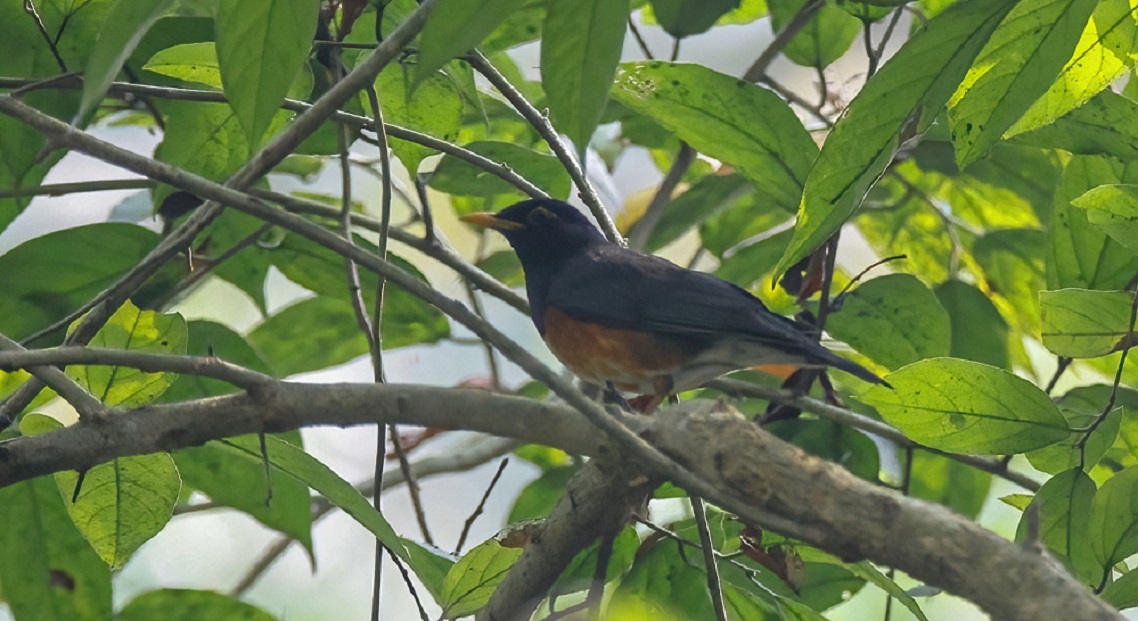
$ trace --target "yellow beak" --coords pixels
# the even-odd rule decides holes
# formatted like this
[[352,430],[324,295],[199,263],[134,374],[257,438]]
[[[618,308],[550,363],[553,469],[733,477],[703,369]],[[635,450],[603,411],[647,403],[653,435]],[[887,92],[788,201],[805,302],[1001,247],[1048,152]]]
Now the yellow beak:
[[507,231],[520,230],[526,228],[523,224],[499,218],[495,214],[488,212],[478,212],[461,217],[460,220],[485,228],[501,231]]

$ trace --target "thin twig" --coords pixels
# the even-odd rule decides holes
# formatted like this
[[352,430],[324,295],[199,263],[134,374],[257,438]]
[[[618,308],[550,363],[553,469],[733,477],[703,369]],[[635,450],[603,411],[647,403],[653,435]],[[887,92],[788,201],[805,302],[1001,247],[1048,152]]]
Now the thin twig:
[[651,60],[655,60],[654,56],[640,32],[639,29],[631,15],[628,17],[628,26],[634,38],[646,59]]
[[745,73],[743,79],[749,82],[757,82],[765,76],[770,65],[777,56],[825,4],[825,0],[809,0],[776,35],[769,46],[762,53]]
[[469,59],[471,66],[488,80],[537,131],[546,142],[569,174],[577,188],[579,195],[594,217],[607,238],[613,243],[622,243],[622,237],[585,174],[580,164],[554,129],[548,118],[536,109],[481,53],[474,51]]
[[706,514],[706,508],[701,498],[693,495],[689,497],[693,511],[701,544],[706,569],[707,583],[717,621],[728,621],[718,566],[716,562],[715,547],[711,537],[711,533]]
[[509,462],[509,458],[507,457],[502,459],[495,473],[475,509],[466,520],[457,543],[455,550],[456,555],[460,554],[465,544],[471,528],[478,517],[483,513],[485,505],[491,493],[495,487]]
[[1056,386],[1061,377],[1073,361],[1073,358],[1062,356],[1057,356],[1057,367],[1054,373],[1046,385],[1045,391],[1049,396]]
[[24,0],[24,10],[34,21],[42,37],[48,46],[61,71],[67,73],[68,69],[66,64],[59,52],[56,43],[47,31],[46,27],[32,0]]
[[[389,556],[400,572],[405,584],[417,606],[421,621],[430,621],[429,617],[418,594],[417,590],[412,580],[408,570],[401,560],[394,554],[390,554]],[[374,618],[379,618],[376,614]]]
[[396,425],[390,425],[390,440],[408,489],[416,519],[425,542],[434,546],[434,541],[430,533],[420,494],[420,487],[415,479],[401,441],[397,433]]
[[40,196],[58,196],[88,192],[140,189],[146,189],[156,187],[156,183],[148,179],[120,179],[116,180],[103,180],[41,185],[22,188],[6,189],[0,189],[0,199],[18,198]]
[[686,143],[682,143],[672,164],[646,209],[642,217],[636,221],[630,232],[628,242],[630,248],[638,250],[644,249],[663,216],[674,192],[681,182],[685,173],[695,161],[697,154],[696,150]]

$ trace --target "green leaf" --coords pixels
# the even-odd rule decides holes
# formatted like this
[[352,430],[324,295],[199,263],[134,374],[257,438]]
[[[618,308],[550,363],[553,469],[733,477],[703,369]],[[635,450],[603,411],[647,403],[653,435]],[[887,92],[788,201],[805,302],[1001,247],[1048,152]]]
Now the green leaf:
[[740,6],[740,0],[650,0],[655,20],[669,34],[678,39],[705,32],[713,26],[719,18]]
[[1107,585],[1105,589],[1100,593],[1100,597],[1109,604],[1120,610],[1131,608],[1138,606],[1138,572],[1131,570],[1116,580]]
[[0,488],[0,543],[0,581],[4,588],[4,602],[15,620],[102,621],[112,618],[111,577],[109,569],[71,522],[55,484],[48,477],[40,477]]
[[56,472],[54,478],[73,522],[102,560],[113,569],[119,569],[140,546],[162,530],[171,518],[181,490],[181,480],[172,458],[165,453],[119,458],[86,471],[78,497],[71,501],[79,481],[79,474],[73,471]]
[[1008,137],[1045,126],[1078,107],[1118,79],[1135,61],[1135,39],[1138,34],[1138,21],[1135,16],[1138,5],[1137,0],[1101,0],[1097,5],[1082,33],[1072,55],[1052,85],[1007,132]]
[[795,445],[811,454],[841,465],[857,476],[870,481],[877,482],[880,468],[879,450],[873,440],[861,432],[828,420],[805,420],[800,418],[773,422],[765,427],[780,438]]
[[269,361],[275,377],[287,377],[300,373],[314,371],[350,361],[369,352],[367,341],[360,329],[350,302],[324,297],[317,297],[303,300],[286,307],[257,326],[246,338]]
[[969,454],[1013,454],[1045,446],[1067,437],[1070,431],[1062,415],[1046,394],[1026,380],[1000,369],[969,361],[949,358],[937,358],[920,361],[902,368],[886,377],[893,387],[875,386],[859,396],[860,400],[876,408],[884,420],[917,442],[939,450]]
[[[589,588],[597,570],[599,541],[578,553],[565,568],[550,590],[549,597],[556,597],[565,594],[584,591]],[[634,561],[641,540],[633,527],[627,526],[615,537],[605,575],[605,582],[611,582],[618,578],[630,568]]]
[[[280,476],[275,468],[270,480],[266,481],[264,464],[236,455],[229,449],[213,441],[201,446],[181,450],[172,454],[185,485],[201,492],[217,503],[246,513],[263,524],[300,542],[312,558],[313,553],[311,531],[312,520],[311,503],[307,485],[289,476]],[[256,435],[226,439],[227,444],[240,446],[250,452],[259,452],[259,439]],[[293,434],[295,441],[299,441],[299,434]]]
[[826,563],[841,567],[851,572],[858,577],[879,587],[902,604],[918,619],[922,621],[928,621],[928,619],[913,598],[893,580],[881,572],[868,561],[862,561],[854,563],[847,563],[832,555],[813,548],[800,548],[803,560],[815,563]]
[[[249,155],[250,145],[240,123],[229,106],[222,104],[181,101],[162,101],[158,105],[166,120],[162,142],[155,151],[155,158],[168,164],[180,167],[214,181],[222,182],[239,169]],[[153,190],[154,204],[161,205],[165,198],[175,190],[163,184]],[[280,120],[287,118],[287,113],[280,112]]]
[[831,316],[827,324],[827,331],[836,338],[850,344],[853,348],[887,368],[894,369],[922,359],[949,355],[951,343],[950,323],[948,314],[931,291],[914,276],[906,274],[893,274],[870,280],[856,287],[845,300],[840,310]]
[[318,0],[220,0],[216,19],[217,55],[224,90],[232,108],[245,132],[250,150],[257,145],[273,121],[279,107],[294,80],[305,63],[315,32],[319,6]]
[[1100,567],[1111,567],[1117,563],[1138,552],[1138,515],[1133,508],[1138,501],[1138,468],[1130,467],[1116,474],[1105,482],[1095,496],[1089,526],[1090,546]]
[[1052,123],[1031,131],[1014,136],[1013,143],[1045,148],[1062,149],[1076,154],[1087,155],[1107,155],[1123,159],[1138,159],[1138,102],[1106,89],[1085,104],[1069,112]]
[[[749,188],[740,195],[727,197],[721,211],[702,224],[699,229],[700,238],[705,249],[721,259],[733,255],[740,245],[766,233],[789,220],[791,216],[789,212],[777,206],[760,193]],[[773,270],[774,261],[770,261],[769,266],[764,266],[764,273]]]
[[541,45],[541,75],[555,127],[572,140],[579,153],[583,154],[601,117],[621,54],[629,11],[628,0],[549,0]]
[[[188,336],[187,354],[198,356],[215,356],[220,359],[263,373],[270,373],[269,367],[258,352],[254,350],[244,338],[226,326],[210,321],[199,320],[187,322]],[[223,381],[199,376],[180,375],[175,382],[161,397],[161,402],[177,402],[232,393],[237,390],[233,385]]]
[[[786,57],[797,64],[809,67],[825,68],[844,55],[862,28],[861,21],[837,5],[826,2],[787,44],[782,52]],[[807,0],[768,0],[772,29],[776,32],[780,32],[806,4]]]
[[[1027,458],[1035,469],[1053,474],[1073,468],[1082,467],[1084,471],[1090,471],[1106,453],[1118,438],[1123,416],[1123,407],[1119,406],[1109,413],[1086,439],[1083,447],[1076,447],[1086,432],[1076,433],[1057,443],[1028,453]],[[1107,399],[1101,397],[1101,387],[1090,387],[1084,386],[1072,390],[1060,399],[1058,405],[1071,429],[1088,429],[1102,413]]]
[[1008,345],[1008,325],[990,299],[976,287],[958,280],[951,279],[937,286],[933,291],[949,315],[951,327],[951,342],[950,353],[951,357],[967,359],[1008,370],[1010,363]]
[[500,24],[523,7],[525,0],[439,0],[430,15],[420,36],[420,51],[417,75],[420,79],[431,75],[448,61],[465,53],[476,46]]
[[[375,86],[383,112],[385,122],[399,125],[451,142],[457,138],[462,118],[463,102],[453,79],[441,71],[424,73],[421,65],[415,70],[410,66],[399,63],[391,63],[376,77]],[[410,173],[415,174],[422,160],[437,152],[418,144],[396,139],[392,141],[392,149]],[[364,109],[370,109],[369,103]]]
[[275,621],[276,617],[257,607],[240,601],[230,596],[215,592],[183,589],[161,589],[140,594],[126,604],[116,617],[116,621],[196,621],[209,619],[211,621]]
[[1046,287],[1043,256],[1046,251],[1046,237],[1043,232],[1033,229],[1013,229],[992,232],[977,240],[973,247],[974,255],[978,264],[982,267],[989,289],[1009,302],[1024,329],[1034,332],[1040,324],[1040,313],[1038,303],[1038,292]]
[[779,274],[806,256],[831,236],[851,215],[892,160],[895,153],[907,138],[928,128],[949,98],[989,36],[1016,2],[1009,0],[973,0],[955,4],[910,38],[900,50],[868,82],[854,99],[829,136],[805,183],[793,240],[776,269]]
[[564,466],[550,469],[544,472],[536,479],[525,486],[514,503],[507,518],[507,523],[511,524],[525,520],[543,518],[547,517],[558,500],[564,495],[566,484],[577,470],[576,466]]
[[1016,535],[1018,542],[1025,539],[1032,510],[1038,510],[1040,540],[1065,561],[1083,583],[1097,583],[1103,570],[1102,564],[1096,561],[1092,549],[1092,506],[1097,504],[1095,483],[1081,470],[1076,468],[1061,473],[1051,478],[1039,490],[1021,519]]
[[0,256],[0,276],[3,280],[4,295],[0,295],[0,331],[11,338],[20,339],[66,316],[103,290],[138,262],[158,243],[159,237],[153,232],[138,226],[119,223],[99,223],[62,230],[29,240]]
[[[148,353],[171,354],[182,354],[186,352],[188,336],[185,320],[177,313],[163,314],[152,311],[141,311],[128,300],[113,314],[90,342],[90,346]],[[167,372],[149,373],[126,367],[101,365],[74,365],[67,368],[67,374],[98,399],[111,406],[137,406],[153,402],[177,380],[177,374]]]
[[817,152],[816,145],[797,117],[784,101],[770,91],[698,65],[654,62],[624,63],[618,72],[613,97],[626,106],[649,117],[702,153],[732,165],[762,193],[780,207],[791,210],[797,205],[806,175]]
[[[615,619],[660,619],[664,621],[677,621],[681,619],[715,619],[702,568],[693,567],[678,553],[676,545],[656,545],[638,557],[630,571],[614,590],[608,612]],[[730,582],[727,568],[734,567],[725,563],[722,569],[725,582]]]
[[474,614],[486,604],[496,588],[522,553],[522,547],[503,547],[496,538],[491,538],[472,549],[459,560],[449,571],[444,582],[441,605],[444,619],[453,619]]
[[[267,238],[273,238],[273,234],[261,231],[266,223],[258,218],[231,208],[222,212],[209,226],[204,233],[207,239],[205,255],[213,259],[228,255],[227,259],[215,268],[213,273],[249,295],[263,313],[267,313],[265,286],[271,264],[270,252],[260,247],[260,242]],[[240,246],[240,251],[234,254],[228,254]]]
[[103,97],[124,63],[152,25],[161,17],[173,0],[116,0],[100,33],[86,65],[83,83],[83,95],[79,116],[82,117],[94,110]]
[[984,505],[991,487],[992,475],[973,467],[934,453],[919,450],[913,452],[913,461],[910,473],[910,493],[914,497],[943,504],[964,515],[974,519],[978,516]]
[[1047,284],[1049,289],[1075,288],[1113,290],[1124,289],[1138,270],[1138,254],[1115,241],[1089,220],[1087,211],[1074,206],[1070,203],[1093,188],[1101,185],[1138,183],[1138,161],[1124,163],[1109,157],[1097,156],[1075,156],[1070,159],[1056,192],[1050,227],[1050,254],[1047,260]]
[[652,252],[658,250],[720,213],[746,195],[755,193],[753,189],[747,181],[737,174],[722,175],[718,174],[708,174],[695,182],[685,191],[668,202],[661,217],[645,245],[645,251]]
[[216,48],[214,42],[198,42],[176,45],[160,50],[143,65],[144,70],[183,81],[196,83],[221,90],[222,83]]
[[738,249],[722,260],[719,267],[716,271],[715,275],[745,288],[749,287],[771,272],[775,263],[782,254],[792,235],[792,231],[786,230],[759,241]]
[[405,538],[401,540],[405,546],[415,568],[415,577],[428,589],[437,604],[442,605],[444,584],[447,575],[456,562],[454,555],[430,546],[423,545]]
[[[371,532],[392,552],[408,564],[414,573],[418,574],[418,562],[408,553],[407,549],[386,520],[357,489],[321,462],[307,453],[301,448],[270,435],[265,441],[270,464],[279,471],[288,475],[303,483],[324,497]],[[229,439],[215,442],[233,454],[259,464],[263,463],[263,457],[258,444],[234,442]]]
[[[494,161],[504,164],[521,176],[556,198],[567,198],[571,188],[571,181],[568,174],[555,157],[537,152],[511,143],[492,141],[479,141],[463,145],[467,149]],[[487,197],[500,195],[523,196],[516,187],[482,169],[450,155],[445,155],[430,178],[429,186],[439,191],[454,195]]]
[[1070,202],[1072,205],[1085,210],[1088,221],[1117,242],[1133,251],[1138,249],[1138,185],[1126,184],[1115,184],[1095,187]]
[[1131,331],[1131,310],[1134,303],[1135,293],[1125,291],[1098,291],[1074,289],[1067,289],[1058,291],[1043,291],[1039,294],[1043,321],[1042,334],[1043,344],[1056,355],[1077,358],[1086,358],[1102,356],[1131,346],[1138,342]]
[[1085,24],[1097,4],[1097,0],[1022,0],[1012,10],[996,30],[975,61],[949,103],[948,112],[958,164],[962,167],[984,155],[1052,83],[1075,48]]

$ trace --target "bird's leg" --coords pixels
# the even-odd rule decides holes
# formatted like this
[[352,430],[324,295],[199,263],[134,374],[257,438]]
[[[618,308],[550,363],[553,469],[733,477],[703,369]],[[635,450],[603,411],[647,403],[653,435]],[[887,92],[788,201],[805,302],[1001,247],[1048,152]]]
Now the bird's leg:
[[[800,368],[791,374],[783,384],[782,388],[790,390],[793,398],[799,397],[808,393],[814,381],[823,372],[819,369],[807,368]],[[801,410],[793,405],[771,402],[764,414],[757,416],[757,422],[761,425],[780,420],[795,418],[801,414]]]

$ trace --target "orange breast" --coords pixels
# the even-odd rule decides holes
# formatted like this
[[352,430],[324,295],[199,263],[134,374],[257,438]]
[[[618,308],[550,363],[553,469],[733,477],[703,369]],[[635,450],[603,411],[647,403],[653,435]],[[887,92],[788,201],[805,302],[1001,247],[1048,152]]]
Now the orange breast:
[[601,385],[611,380],[619,389],[629,391],[652,392],[656,378],[668,378],[679,369],[687,357],[699,348],[690,343],[676,339],[671,339],[636,330],[613,328],[578,320],[555,308],[549,307],[545,313],[545,340],[555,356],[575,374],[588,381]]

